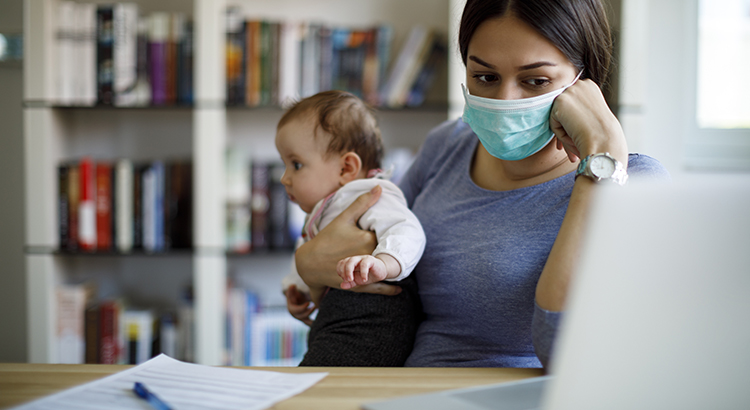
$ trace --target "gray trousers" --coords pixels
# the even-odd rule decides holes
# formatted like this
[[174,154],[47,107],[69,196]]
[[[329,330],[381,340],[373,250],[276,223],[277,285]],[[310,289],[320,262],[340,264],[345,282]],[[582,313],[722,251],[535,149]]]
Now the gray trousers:
[[403,366],[413,347],[416,332],[422,316],[416,283],[414,277],[409,277],[397,283],[403,290],[399,295],[389,296],[330,289],[321,301],[318,314],[311,327],[308,340],[308,350],[300,366],[365,366],[398,367]]

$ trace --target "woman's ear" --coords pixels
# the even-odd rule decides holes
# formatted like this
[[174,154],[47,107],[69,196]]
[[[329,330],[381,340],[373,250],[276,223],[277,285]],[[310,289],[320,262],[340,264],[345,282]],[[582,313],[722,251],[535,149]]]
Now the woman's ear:
[[341,169],[339,181],[342,186],[347,183],[359,178],[362,167],[362,161],[358,154],[354,152],[347,152],[341,156],[340,163]]

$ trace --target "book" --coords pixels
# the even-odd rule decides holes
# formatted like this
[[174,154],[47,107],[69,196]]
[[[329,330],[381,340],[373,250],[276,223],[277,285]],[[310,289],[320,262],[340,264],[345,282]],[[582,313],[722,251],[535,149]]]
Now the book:
[[420,26],[415,26],[411,30],[409,35],[397,58],[385,84],[381,92],[380,104],[389,107],[399,107],[403,106],[406,93],[410,90],[416,75],[417,66],[420,64],[420,60],[424,58],[424,51],[430,43],[433,35],[432,31]]
[[283,163],[273,163],[269,165],[269,175],[270,179],[269,188],[269,200],[270,200],[268,216],[269,226],[269,240],[271,249],[291,249],[295,246],[289,233],[288,219],[289,201],[285,186],[280,182],[285,171],[285,167]]
[[71,247],[69,242],[71,238],[70,231],[70,209],[69,186],[69,164],[62,164],[58,166],[58,201],[57,205],[58,223],[59,229],[58,234],[59,249],[70,249]]
[[184,22],[184,28],[182,31],[182,36],[179,40],[178,51],[177,96],[179,104],[188,105],[193,103],[193,56],[194,52],[193,41],[193,23],[189,20]]
[[149,15],[149,35],[148,46],[149,76],[151,88],[151,103],[154,105],[164,105],[168,103],[167,88],[167,43],[169,39],[169,24],[170,18],[168,13],[157,12]]
[[177,357],[178,333],[174,312],[163,312],[159,318],[158,331],[158,340],[159,352],[167,355],[171,357]]
[[133,231],[133,249],[143,249],[143,220],[144,212],[143,201],[144,193],[143,186],[144,172],[148,169],[148,165],[139,163],[133,166],[133,213],[133,223],[132,227]]
[[226,215],[225,244],[227,251],[242,253],[249,252],[251,247],[250,228],[251,221],[250,204],[251,193],[250,162],[245,151],[232,147],[228,147],[225,154],[226,202]]
[[76,46],[74,63],[76,68],[73,73],[76,98],[74,104],[85,106],[91,106],[95,104],[97,100],[97,21],[96,4],[88,3],[76,3]]
[[85,157],[79,162],[79,174],[80,178],[79,191],[78,216],[78,241],[80,249],[86,251],[94,251],[97,245],[95,189],[94,167],[91,158]]
[[145,19],[138,19],[137,51],[136,74],[136,101],[135,105],[140,106],[146,106],[150,104],[152,99],[151,92],[151,87],[149,74],[149,61],[148,57],[149,51],[149,20]]
[[364,55],[362,65],[362,98],[369,104],[374,105],[378,105],[378,93],[380,81],[380,69],[378,49],[378,28],[373,28],[365,32],[364,45]]
[[87,296],[87,292],[84,285],[60,285],[55,288],[56,304],[56,342],[58,363],[79,364],[84,363],[85,359],[84,319]]
[[301,52],[301,73],[300,96],[302,98],[308,97],[313,95],[320,91],[319,82],[320,77],[319,73],[320,67],[319,61],[320,57],[320,45],[318,39],[318,35],[321,25],[313,23],[303,23],[302,29]]
[[99,362],[103,364],[118,364],[120,360],[120,313],[122,308],[120,302],[113,300],[106,300],[99,303]]
[[97,71],[96,75],[97,81],[97,104],[106,105],[112,105],[114,102],[114,70],[113,49],[114,45],[113,14],[113,7],[110,5],[99,5],[97,8],[97,46],[96,51]]
[[57,17],[57,30],[56,37],[57,59],[56,83],[57,85],[57,103],[64,105],[76,104],[76,86],[75,82],[77,37],[76,21],[77,13],[77,3],[70,1],[62,1],[58,4]]
[[142,190],[142,198],[141,202],[142,212],[142,243],[143,249],[149,252],[155,252],[158,248],[156,226],[157,201],[156,197],[157,185],[157,180],[156,171],[152,164],[143,169],[141,186]]
[[118,106],[129,106],[136,105],[138,101],[136,88],[137,84],[138,42],[138,4],[121,2],[112,5],[112,70],[113,74],[112,85],[112,90],[114,94],[114,104]]
[[332,68],[333,58],[333,51],[332,28],[326,25],[320,25],[317,32],[318,52],[318,57],[316,63],[318,66],[318,90],[320,91],[331,90],[333,86]]
[[85,364],[96,364],[100,363],[99,326],[99,304],[91,304],[86,307],[84,321],[85,343]]
[[184,33],[185,16],[181,13],[169,13],[169,34],[166,43],[165,69],[166,79],[166,100],[167,104],[172,105],[176,104],[178,100],[178,83],[179,61],[179,45]]
[[282,107],[290,105],[294,101],[299,100],[300,74],[300,24],[295,22],[282,22],[280,30],[279,51],[279,79],[278,102]]
[[96,249],[99,251],[107,251],[111,249],[112,245],[112,211],[111,207],[112,201],[112,173],[111,164],[104,162],[96,162],[95,176],[96,192],[95,196],[96,210]]
[[127,345],[125,362],[128,364],[139,364],[143,363],[152,357],[153,330],[154,322],[154,315],[152,311],[148,310],[142,310],[126,309],[122,315],[122,319],[127,335]]
[[124,253],[132,250],[134,241],[133,226],[134,206],[133,167],[132,162],[127,159],[121,159],[116,163],[115,172],[116,212],[114,212],[116,220],[115,226],[117,250]]
[[80,197],[80,184],[81,180],[79,170],[79,163],[72,162],[67,165],[68,173],[67,183],[68,201],[68,237],[67,246],[63,249],[71,251],[77,250],[79,246],[79,219]]
[[226,81],[227,87],[226,91],[227,99],[227,103],[231,105],[237,105],[244,104],[245,100],[245,89],[244,85],[245,75],[243,71],[244,66],[245,46],[245,25],[241,18],[240,9],[237,7],[227,7],[225,16],[226,32],[226,48],[225,52],[226,60]]
[[244,339],[247,310],[247,300],[246,291],[240,288],[232,287],[228,290],[227,297],[227,313],[228,335],[227,339],[228,345],[228,356],[227,365],[234,366],[241,366],[245,365],[245,350],[246,344]]
[[245,53],[245,86],[246,88],[245,99],[247,106],[257,106],[261,104],[261,86],[262,76],[261,71],[263,66],[261,57],[262,49],[262,21],[258,20],[251,20],[246,22],[245,28],[246,32]]
[[188,249],[192,247],[193,225],[192,219],[193,215],[192,210],[192,161],[175,161],[167,165],[168,173],[168,183],[166,188],[167,192],[165,196],[165,240],[168,240],[169,244],[164,246],[175,249]]
[[422,105],[425,101],[426,95],[429,90],[446,59],[447,51],[447,45],[444,39],[439,36],[435,36],[432,44],[430,48],[429,54],[421,68],[419,69],[419,73],[414,81],[411,89],[405,99],[405,106],[414,107]]
[[270,201],[268,164],[258,161],[253,161],[252,165],[251,178],[251,244],[253,251],[266,250],[270,247],[269,228],[269,217]]
[[194,304],[193,291],[192,287],[188,287],[183,290],[181,295],[177,310],[177,321],[178,325],[177,332],[177,348],[176,357],[181,358],[186,361],[193,362],[195,355],[195,334],[194,330],[195,324]]

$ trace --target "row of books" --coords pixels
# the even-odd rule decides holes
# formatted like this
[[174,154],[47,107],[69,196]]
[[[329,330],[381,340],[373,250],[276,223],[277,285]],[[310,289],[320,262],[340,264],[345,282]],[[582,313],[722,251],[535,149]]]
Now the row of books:
[[244,21],[239,8],[229,7],[227,11],[226,57],[227,79],[227,101],[228,105],[269,106],[285,105],[292,101],[312,95],[320,91],[334,89],[350,91],[374,106],[399,107],[421,105],[438,71],[445,63],[446,45],[444,38],[431,30],[419,27],[413,29],[389,72],[393,29],[386,24],[366,29],[354,29],[307,22],[275,21],[252,19]]
[[259,304],[257,295],[251,291],[240,288],[229,288],[227,298],[227,342],[225,354],[225,364],[235,366],[298,366],[307,350],[307,338],[309,331],[309,327],[291,316],[285,308],[277,308],[263,309]]
[[56,103],[63,105],[105,105],[130,106],[191,104],[193,100],[193,25],[182,13],[155,12],[141,17],[136,3],[95,4],[60,1],[56,15]]
[[140,364],[161,353],[183,360],[190,361],[194,360],[193,345],[193,314],[192,299],[187,292],[182,304],[174,311],[166,311],[158,314],[152,309],[143,309],[130,306],[121,298],[97,300],[94,295],[95,286],[87,283],[58,285],[55,292],[57,321],[55,345],[59,363],[124,364]]
[[58,165],[58,198],[59,250],[66,251],[101,252],[142,250],[149,252],[160,252],[169,249],[185,249],[192,247],[192,164],[190,160],[168,162],[160,161],[134,163],[126,158],[115,162],[91,160],[90,156]]
[[226,237],[226,247],[228,251],[238,253],[271,250],[289,250],[294,248],[294,244],[301,233],[305,213],[297,205],[290,202],[281,180],[285,166],[280,162],[252,160],[247,152],[237,148],[228,148],[226,154]]
[[[191,288],[185,289],[179,305],[170,310],[157,311],[153,309],[131,306],[122,298],[96,299],[95,285],[89,283],[59,285],[55,290],[57,319],[55,347],[59,363],[140,364],[161,353],[177,359],[190,362],[194,361],[194,314]],[[225,365],[242,366],[297,366],[306,352],[309,328],[289,315],[285,308],[262,308],[256,293],[245,289],[232,287],[227,291]]]

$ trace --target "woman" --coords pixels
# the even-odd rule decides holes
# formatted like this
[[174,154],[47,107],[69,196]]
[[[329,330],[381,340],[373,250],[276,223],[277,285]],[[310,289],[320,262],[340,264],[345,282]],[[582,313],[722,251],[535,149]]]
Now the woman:
[[[466,72],[464,119],[446,122],[431,132],[401,184],[409,205],[422,223],[428,240],[424,255],[414,272],[424,313],[407,366],[480,366],[535,367],[546,364],[574,270],[592,195],[599,185],[647,177],[670,178],[656,159],[629,153],[622,128],[606,104],[600,89],[606,78],[611,52],[609,29],[601,2],[594,0],[467,0],[460,25],[459,45]],[[304,280],[317,286],[335,286],[335,270],[330,267],[339,255],[355,254],[355,244],[371,245],[369,236],[352,228],[360,211],[372,197],[364,197],[361,203],[296,253],[297,265]],[[385,293],[395,291],[383,285],[369,291]]]

